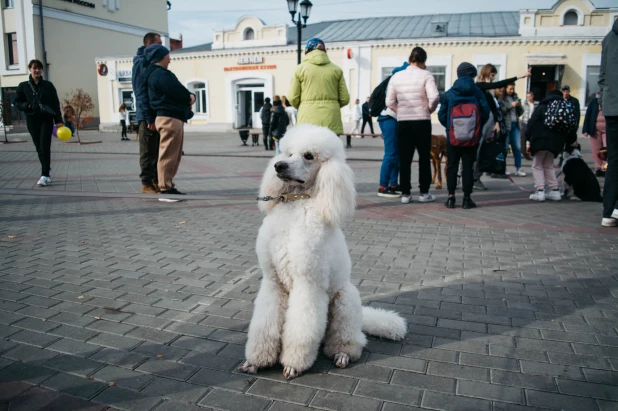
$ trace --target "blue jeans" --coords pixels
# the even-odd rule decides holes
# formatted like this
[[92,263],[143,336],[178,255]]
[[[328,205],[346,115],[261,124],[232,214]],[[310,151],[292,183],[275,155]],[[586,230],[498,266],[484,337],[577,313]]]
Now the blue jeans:
[[520,130],[518,122],[511,122],[511,128],[507,142],[507,150],[510,143],[513,153],[516,170],[517,169],[521,168],[522,162],[521,136]]
[[397,127],[397,120],[396,120],[389,116],[379,117],[378,122],[380,126],[384,140],[384,155],[380,172],[380,186],[385,187],[396,186],[398,182],[400,163],[398,150]]

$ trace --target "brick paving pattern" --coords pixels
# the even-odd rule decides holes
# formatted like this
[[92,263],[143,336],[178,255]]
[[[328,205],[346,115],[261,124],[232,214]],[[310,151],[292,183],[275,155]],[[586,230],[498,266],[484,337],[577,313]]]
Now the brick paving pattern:
[[[253,244],[262,219],[253,202],[267,158],[240,151],[237,135],[209,137],[188,136],[187,153],[201,154],[184,156],[176,184],[196,198],[180,204],[163,204],[139,194],[137,156],[111,137],[98,147],[54,144],[52,160],[53,186],[35,188],[39,167],[31,142],[0,147],[0,410],[299,410],[309,408],[327,410],[457,410],[524,411],[542,409],[585,411],[618,410],[618,230],[600,228],[600,205],[573,201],[540,204],[529,202],[526,194],[505,180],[487,180],[488,192],[475,193],[478,210],[444,209],[445,190],[434,190],[438,203],[405,205],[376,197],[380,150],[379,140],[354,140],[351,156],[359,193],[357,214],[344,228],[353,261],[352,281],[360,290],[365,304],[397,310],[409,321],[409,332],[404,341],[396,342],[371,338],[360,361],[340,370],[321,355],[311,370],[293,381],[283,380],[281,366],[249,376],[236,371],[244,356],[244,343],[260,276]],[[516,180],[525,188],[532,188],[531,176]],[[229,157],[211,156],[225,152]]]

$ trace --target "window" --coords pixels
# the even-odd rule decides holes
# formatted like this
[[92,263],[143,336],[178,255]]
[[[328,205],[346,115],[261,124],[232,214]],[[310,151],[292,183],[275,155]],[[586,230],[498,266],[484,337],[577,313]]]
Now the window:
[[595,96],[595,95],[599,90],[598,82],[598,78],[600,70],[600,66],[587,66],[586,75],[586,85],[585,106],[587,106],[590,102]]
[[197,114],[208,114],[208,109],[207,88],[205,83],[197,81],[190,84],[188,88],[195,94],[196,98],[195,104],[193,106],[193,111]]
[[427,66],[426,69],[431,72],[435,80],[436,85],[440,94],[441,99],[446,90],[446,66]]
[[4,3],[4,7],[7,8],[13,8],[14,6],[14,0],[5,0]]
[[244,33],[243,39],[246,40],[254,40],[255,38],[255,33],[253,29],[251,28],[247,28]]
[[9,66],[16,65],[19,63],[18,52],[17,41],[17,37],[16,33],[7,33],[7,38],[8,58]]
[[568,26],[573,26],[578,25],[579,17],[578,13],[574,10],[570,10],[564,15],[563,24],[563,25]]

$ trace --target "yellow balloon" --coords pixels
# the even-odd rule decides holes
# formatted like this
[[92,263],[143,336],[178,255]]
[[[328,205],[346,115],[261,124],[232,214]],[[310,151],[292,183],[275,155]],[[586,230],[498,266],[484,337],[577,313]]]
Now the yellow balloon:
[[68,127],[62,126],[57,129],[56,134],[57,138],[62,141],[66,141],[70,140],[72,136],[72,132],[71,131]]

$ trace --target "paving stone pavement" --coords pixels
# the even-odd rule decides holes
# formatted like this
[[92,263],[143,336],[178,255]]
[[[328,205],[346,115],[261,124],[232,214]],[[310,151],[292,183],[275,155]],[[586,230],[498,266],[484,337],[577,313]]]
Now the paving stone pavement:
[[[376,197],[379,147],[362,141],[368,155],[350,163],[358,179],[358,212],[344,227],[353,262],[352,281],[359,289],[365,304],[397,310],[409,321],[409,333],[401,343],[371,338],[360,361],[341,371],[321,355],[312,369],[292,382],[283,380],[281,366],[249,376],[235,371],[243,358],[247,330],[260,277],[253,243],[262,220],[253,201],[267,158],[184,156],[177,179],[178,187],[202,198],[177,204],[165,204],[135,194],[139,189],[137,157],[130,153],[87,153],[93,146],[71,146],[71,152],[53,152],[54,185],[35,189],[39,161],[29,145],[0,147],[0,410],[105,410],[298,410],[307,408],[333,410],[457,410],[524,411],[540,409],[605,411],[618,409],[618,230],[599,227],[600,205],[573,201],[540,204],[530,202],[523,191],[504,180],[487,180],[488,191],[474,194],[480,208],[468,211],[444,209],[444,190],[436,190],[438,203],[405,205]],[[223,139],[214,139],[203,147],[204,154],[220,152]],[[531,177],[517,179],[524,188],[531,188]]]

